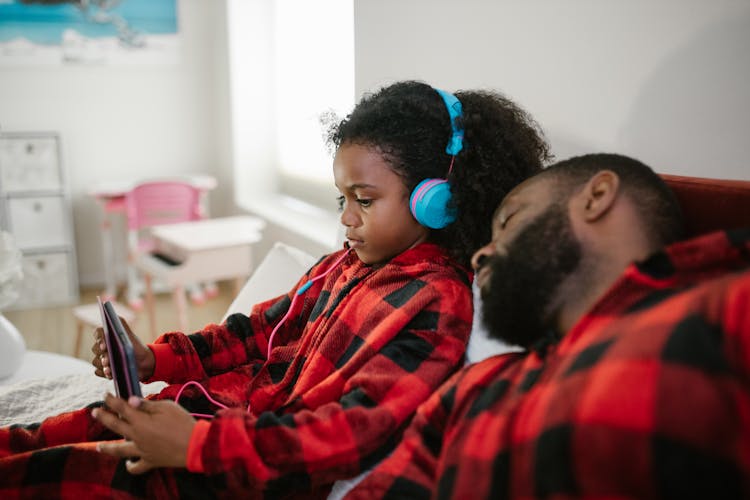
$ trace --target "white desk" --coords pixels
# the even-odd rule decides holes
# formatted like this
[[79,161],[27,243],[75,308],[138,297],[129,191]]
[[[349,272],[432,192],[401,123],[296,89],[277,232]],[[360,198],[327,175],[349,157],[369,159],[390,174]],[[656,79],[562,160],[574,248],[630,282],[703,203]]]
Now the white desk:
[[145,275],[146,287],[146,310],[149,318],[152,337],[156,334],[155,318],[153,304],[152,277],[156,277],[174,290],[174,297],[178,311],[178,322],[182,331],[187,330],[187,307],[184,290],[186,284],[196,282],[229,279],[237,279],[237,292],[243,280],[249,276],[252,268],[252,245],[261,239],[265,223],[262,219],[252,216],[234,216],[157,226],[151,232],[157,252],[165,255],[178,263],[170,264],[150,254],[146,254],[140,257],[136,265]]
[[[206,199],[206,193],[217,186],[217,181],[213,176],[196,174],[176,177],[139,179],[128,181],[109,181],[97,183],[88,190],[88,194],[93,197],[99,202],[101,209],[101,227],[102,243],[105,277],[105,290],[102,295],[103,300],[114,300],[117,293],[114,257],[111,228],[114,216],[123,216],[125,212],[125,195],[140,182],[147,180],[186,180],[202,191],[202,197],[203,213],[208,215]],[[132,272],[128,272],[128,287],[129,305],[137,309],[138,305],[134,293],[137,287]],[[123,238],[123,242],[127,242],[127,238]]]

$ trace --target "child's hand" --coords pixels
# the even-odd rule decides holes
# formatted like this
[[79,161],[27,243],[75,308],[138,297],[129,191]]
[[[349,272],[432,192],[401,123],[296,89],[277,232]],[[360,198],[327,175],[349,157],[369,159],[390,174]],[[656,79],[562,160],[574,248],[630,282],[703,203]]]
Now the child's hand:
[[[147,380],[153,373],[155,365],[155,359],[152,351],[145,345],[140,340],[132,331],[127,322],[124,318],[119,317],[122,324],[125,329],[132,344],[136,359],[139,379],[142,381]],[[94,332],[94,342],[91,350],[94,355],[92,363],[96,369],[95,374],[101,377],[112,378],[112,374],[109,365],[106,343],[104,339],[104,332],[102,327],[97,327]]]
[[196,421],[188,412],[171,400],[152,401],[131,397],[129,402],[108,393],[105,400],[106,407],[97,408],[92,411],[92,415],[109,429],[125,437],[128,441],[102,442],[97,445],[98,451],[120,458],[128,458],[126,465],[128,471],[133,474],[140,474],[159,467],[185,467],[187,462],[188,444]]

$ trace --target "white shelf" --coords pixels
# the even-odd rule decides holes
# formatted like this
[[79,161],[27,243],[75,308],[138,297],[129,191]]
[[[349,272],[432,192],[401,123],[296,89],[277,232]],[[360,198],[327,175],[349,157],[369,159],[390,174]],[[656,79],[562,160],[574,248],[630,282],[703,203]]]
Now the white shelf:
[[3,229],[13,234],[17,244],[23,254],[24,277],[21,285],[19,299],[9,308],[14,309],[49,306],[76,303],[79,297],[70,197],[60,153],[60,140],[58,134],[49,132],[24,133],[12,132],[0,134],[0,222]]

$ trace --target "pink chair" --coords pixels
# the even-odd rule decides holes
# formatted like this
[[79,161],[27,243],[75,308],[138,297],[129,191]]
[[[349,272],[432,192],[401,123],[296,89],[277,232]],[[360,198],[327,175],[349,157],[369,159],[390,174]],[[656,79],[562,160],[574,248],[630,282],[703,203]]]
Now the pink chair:
[[200,190],[190,183],[184,181],[170,180],[159,181],[158,180],[141,182],[125,195],[125,200],[128,234],[129,256],[127,301],[132,308],[138,310],[142,308],[141,285],[135,266],[138,256],[153,251],[153,241],[149,238],[148,231],[151,226],[198,220],[203,218]]

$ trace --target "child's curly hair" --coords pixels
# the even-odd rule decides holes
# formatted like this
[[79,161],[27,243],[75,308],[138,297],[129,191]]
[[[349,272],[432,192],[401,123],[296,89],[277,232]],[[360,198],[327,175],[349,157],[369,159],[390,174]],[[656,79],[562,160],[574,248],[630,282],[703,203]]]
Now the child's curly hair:
[[[443,246],[461,263],[468,267],[473,253],[491,239],[491,223],[492,215],[504,196],[517,184],[540,171],[550,158],[548,147],[540,129],[527,113],[502,95],[488,90],[455,91],[462,104],[463,116],[458,122],[464,129],[464,147],[456,157],[449,179],[452,195],[451,201],[457,212],[456,221],[443,229],[431,231],[431,241]],[[351,114],[330,128],[328,141],[337,148],[343,144],[358,144],[376,148],[396,173],[402,176],[409,191],[425,178],[443,178],[447,176],[451,158],[445,150],[452,132],[449,116],[442,98],[430,85],[416,81],[402,81],[363,97]]]

